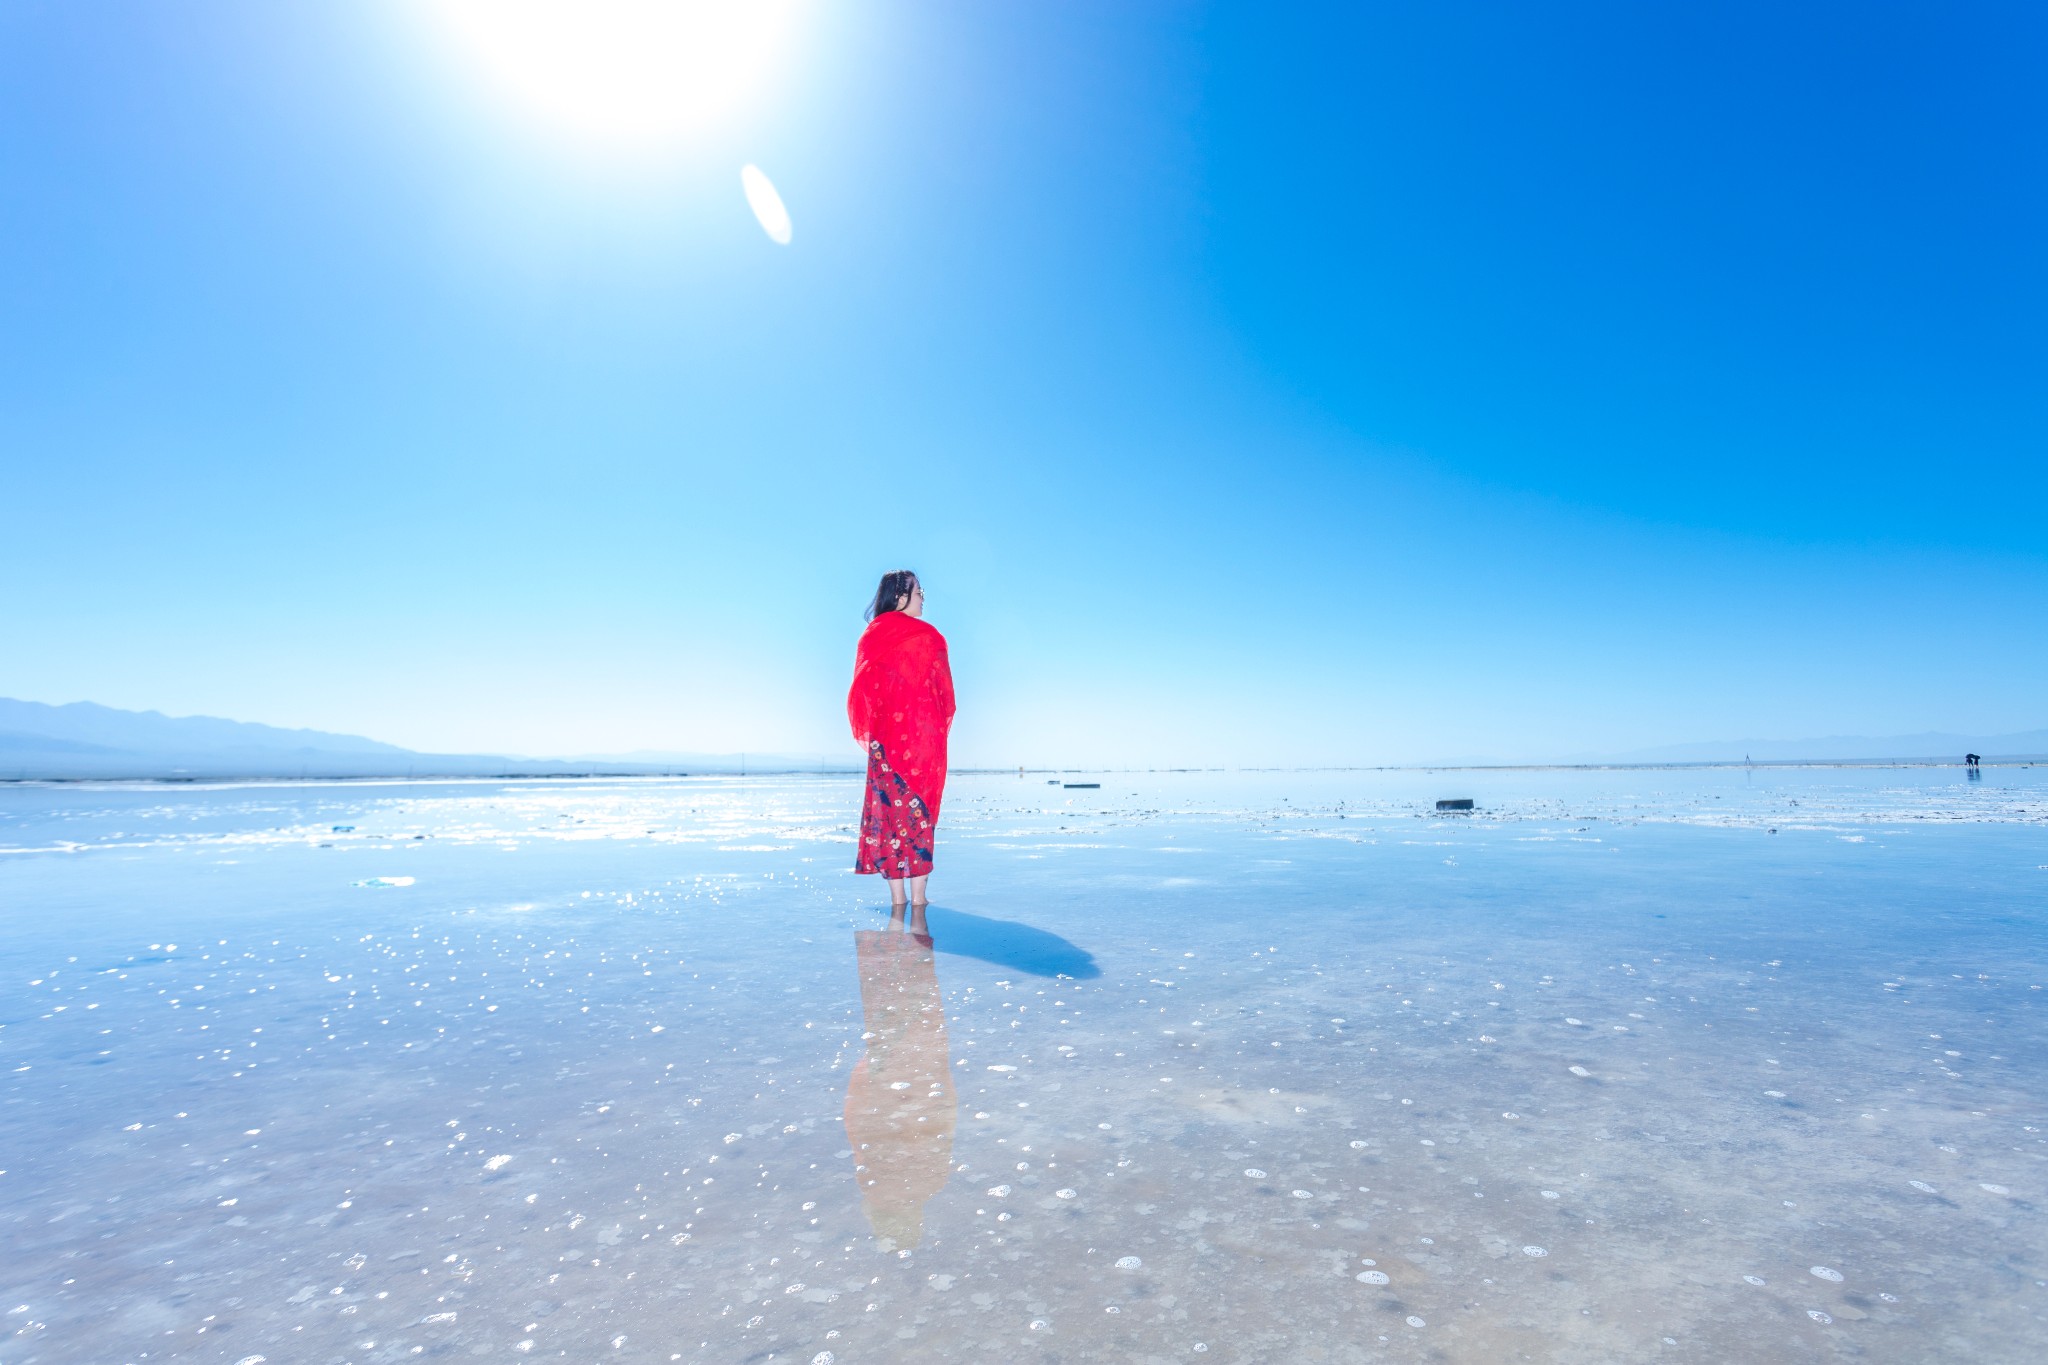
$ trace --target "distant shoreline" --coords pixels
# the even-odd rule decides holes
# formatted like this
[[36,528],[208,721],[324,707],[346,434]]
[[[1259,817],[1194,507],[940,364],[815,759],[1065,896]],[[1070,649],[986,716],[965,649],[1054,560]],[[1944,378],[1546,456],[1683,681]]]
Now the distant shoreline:
[[[661,781],[787,777],[859,777],[861,768],[851,766],[753,770],[644,771],[595,769],[573,772],[315,774],[292,775],[248,773],[16,776],[0,777],[0,787],[133,785],[180,786],[436,785],[517,782]],[[1269,767],[989,767],[953,769],[955,776],[1007,776],[1215,774],[1522,772],[1634,772],[1783,769],[1965,769],[1962,759],[1923,758],[1882,759],[1778,759],[1749,762],[1724,760],[1635,763],[1406,764]],[[2048,755],[1983,756],[1980,768],[2027,768],[2048,764]]]

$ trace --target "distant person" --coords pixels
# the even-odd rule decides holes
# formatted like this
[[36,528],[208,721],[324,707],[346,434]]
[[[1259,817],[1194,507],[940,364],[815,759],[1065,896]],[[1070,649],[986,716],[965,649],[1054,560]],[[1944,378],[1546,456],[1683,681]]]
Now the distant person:
[[1973,768],[1979,767],[1981,763],[1981,759],[1979,755],[1972,753],[1966,755],[1966,766]]
[[956,704],[944,636],[922,620],[925,596],[914,572],[902,570],[884,574],[866,614],[869,622],[858,644],[847,708],[853,735],[867,752],[867,776],[855,872],[881,875],[888,881],[894,918],[901,918],[908,900],[913,931],[923,933],[936,828],[947,772],[947,742]]

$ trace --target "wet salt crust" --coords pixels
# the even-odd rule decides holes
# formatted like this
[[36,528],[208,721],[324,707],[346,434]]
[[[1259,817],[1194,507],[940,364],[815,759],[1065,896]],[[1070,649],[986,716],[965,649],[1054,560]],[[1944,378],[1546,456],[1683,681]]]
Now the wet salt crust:
[[856,777],[614,782],[0,788],[0,1280],[7,1360],[765,1359],[938,1361],[1035,1354],[1118,1359],[1619,1359],[2042,1359],[2041,1131],[2043,903],[2048,807],[2044,770],[1765,770],[1457,775],[1477,814],[1437,820],[1440,774],[1101,774],[1097,792],[965,774],[949,789],[931,948],[882,935],[872,886],[849,875]]

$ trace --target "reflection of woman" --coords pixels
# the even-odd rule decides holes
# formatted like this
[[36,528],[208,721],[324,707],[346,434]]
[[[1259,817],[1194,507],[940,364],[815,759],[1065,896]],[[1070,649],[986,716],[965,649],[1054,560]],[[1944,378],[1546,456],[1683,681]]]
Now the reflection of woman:
[[851,1074],[844,1115],[865,1215],[886,1250],[913,1248],[921,1242],[924,1204],[948,1181],[956,1117],[943,1006],[930,937],[893,930],[855,932],[867,1050]]
[[956,707],[944,636],[922,620],[924,595],[915,574],[906,570],[885,574],[868,612],[870,623],[860,638],[847,708],[854,736],[867,752],[868,770],[856,865],[857,873],[882,875],[889,883],[892,903],[900,912],[905,903],[905,882],[914,914],[913,927],[922,929],[926,880],[931,870],[935,831],[947,770],[947,739]]

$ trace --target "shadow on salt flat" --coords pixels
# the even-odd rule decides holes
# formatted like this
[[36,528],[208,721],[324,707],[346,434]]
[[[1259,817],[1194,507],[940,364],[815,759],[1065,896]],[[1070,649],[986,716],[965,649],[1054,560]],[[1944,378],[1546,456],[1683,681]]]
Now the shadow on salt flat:
[[1058,935],[1020,922],[994,919],[934,905],[928,909],[928,923],[936,950],[942,954],[972,958],[1034,976],[1047,977],[1065,976],[1083,980],[1100,978],[1102,973],[1091,953]]

